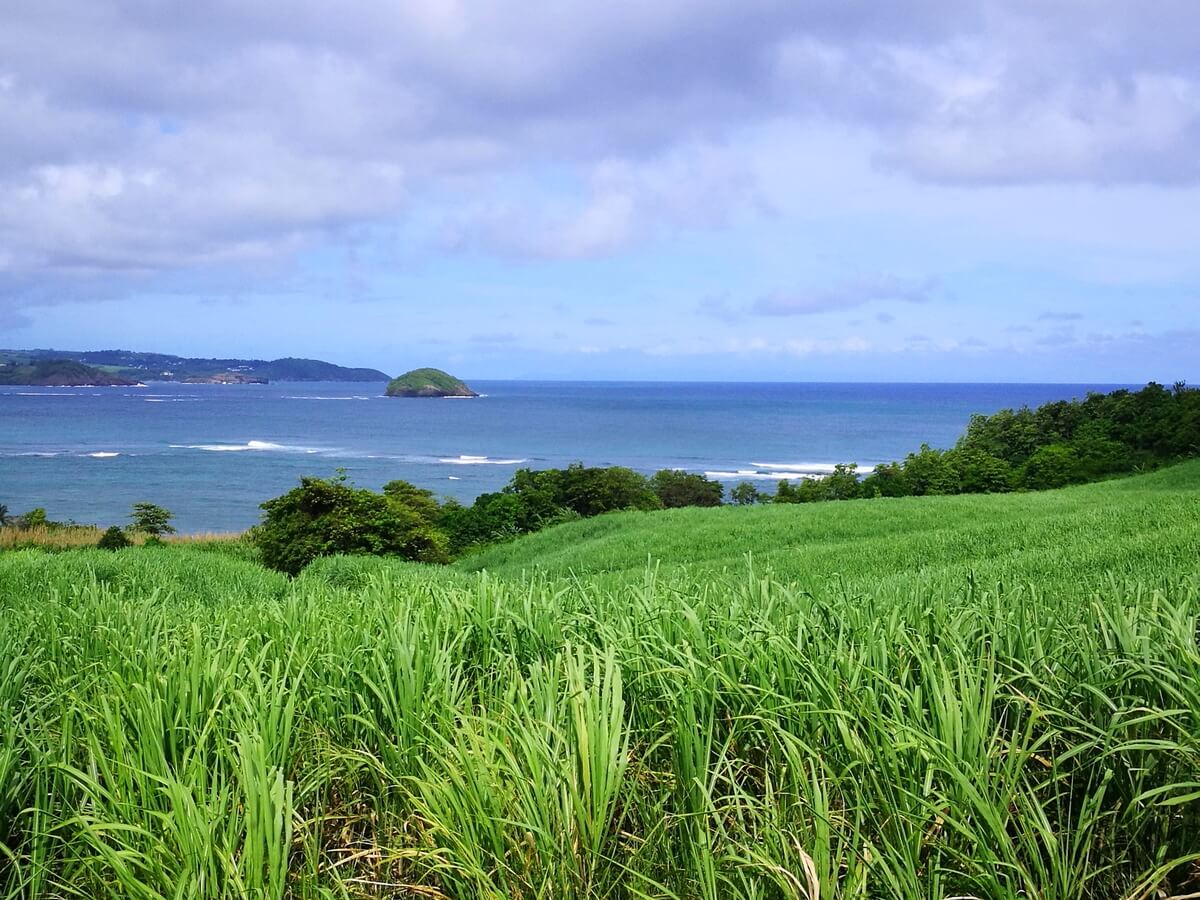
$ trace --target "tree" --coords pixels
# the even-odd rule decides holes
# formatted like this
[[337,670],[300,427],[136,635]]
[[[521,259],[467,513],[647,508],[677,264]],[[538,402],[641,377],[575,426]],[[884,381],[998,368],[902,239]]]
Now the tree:
[[953,458],[950,454],[932,448],[927,444],[922,444],[919,452],[909,454],[904,461],[905,480],[912,495],[940,495],[958,493],[961,483]]
[[37,528],[47,528],[51,526],[45,508],[37,507],[23,514],[16,519],[15,524],[18,529],[25,530]]
[[762,502],[763,498],[762,494],[755,485],[748,481],[743,480],[732,488],[730,494],[731,501],[735,504],[740,505],[750,505]]
[[403,508],[407,508],[418,515],[428,526],[435,526],[440,517],[441,509],[432,491],[420,488],[404,480],[393,480],[383,486],[383,494],[391,502]]
[[119,526],[113,525],[108,528],[101,537],[97,545],[98,549],[113,550],[119,550],[131,546],[131,542]]
[[1024,468],[1024,480],[1027,487],[1033,489],[1057,488],[1082,480],[1079,456],[1072,447],[1062,444],[1053,444],[1038,449],[1029,459]]
[[802,502],[797,488],[793,487],[791,483],[785,479],[781,479],[777,484],[776,492],[772,499],[773,503],[797,503]]
[[817,481],[826,500],[844,500],[855,499],[863,496],[862,487],[857,474],[857,463],[836,464],[833,473]]
[[132,530],[156,537],[165,534],[174,534],[177,530],[168,523],[173,516],[170,511],[158,505],[146,502],[134,503],[130,517],[133,521]]
[[961,480],[960,489],[966,493],[998,493],[1012,490],[1014,479],[1013,469],[1006,461],[981,450],[951,450],[948,455],[953,455]]
[[911,495],[911,488],[906,478],[904,466],[896,462],[892,462],[875,466],[874,471],[864,479],[861,485],[862,495],[866,497],[903,497]]
[[556,469],[538,470],[523,468],[516,471],[508,484],[502,489],[502,493],[516,499],[517,503],[513,526],[521,533],[537,531],[551,523],[561,521],[567,512],[563,495],[563,470]]
[[447,562],[447,535],[423,519],[421,515],[397,500],[346,484],[344,475],[329,480],[305,476],[297,488],[260,505],[265,512],[262,523],[253,529],[251,537],[267,566],[294,576],[318,556],[341,554],[394,555],[425,562]]
[[586,467],[576,462],[561,472],[561,505],[573,510],[583,517],[589,517],[616,510],[651,510],[661,508],[661,503],[644,476],[626,467]]
[[722,504],[724,489],[720,482],[709,480],[706,475],[673,469],[664,469],[657,472],[650,480],[651,488],[658,498],[663,508],[677,508],[689,506],[706,507],[714,507]]
[[[958,448],[979,450],[1004,460],[1014,466],[1021,465],[1038,447],[1038,425],[1035,413],[1027,408],[1016,411],[1009,409],[1002,410],[989,417],[977,414],[972,416],[965,435],[958,441]],[[940,490],[935,492],[946,493],[951,491]],[[1060,412],[1058,418],[1065,418]],[[923,493],[914,489],[913,493]]]
[[8,511],[8,507],[4,504],[0,504],[0,527],[4,527],[9,525],[11,521]]
[[525,532],[521,524],[525,514],[520,499],[515,496],[501,492],[480,495],[472,506],[466,507],[454,501],[448,501],[443,507],[443,513],[439,524],[448,537],[451,552],[457,554],[475,547],[509,540]]

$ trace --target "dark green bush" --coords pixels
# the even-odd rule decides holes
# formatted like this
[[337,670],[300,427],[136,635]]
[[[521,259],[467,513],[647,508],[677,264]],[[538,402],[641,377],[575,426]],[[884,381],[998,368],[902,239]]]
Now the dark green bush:
[[100,549],[111,550],[119,550],[131,546],[131,542],[120,527],[113,525],[106,530],[99,540],[97,546]]
[[446,536],[400,500],[347,485],[341,477],[329,480],[304,476],[300,485],[286,494],[261,504],[265,513],[262,523],[254,529],[252,538],[266,566],[293,575],[297,574],[316,557],[338,554],[394,555],[425,562],[447,562],[448,552]]
[[664,469],[657,472],[650,480],[650,486],[664,508],[677,508],[690,506],[705,507],[721,506],[725,487],[719,482],[709,480],[706,475],[673,469]]

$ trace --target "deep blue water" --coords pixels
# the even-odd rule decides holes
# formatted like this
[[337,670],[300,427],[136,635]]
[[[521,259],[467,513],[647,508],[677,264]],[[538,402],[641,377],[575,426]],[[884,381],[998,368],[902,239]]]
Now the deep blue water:
[[239,386],[155,384],[145,388],[0,388],[0,500],[13,514],[43,505],[51,518],[101,524],[124,523],[132,503],[145,500],[171,508],[181,531],[242,529],[258,521],[258,504],[291,488],[303,474],[329,475],[342,466],[357,485],[375,488],[396,477],[466,501],[503,485],[518,467],[561,467],[577,460],[590,465],[625,465],[649,473],[668,466],[706,473],[731,483],[749,477],[770,487],[781,475],[819,472],[835,462],[857,462],[864,467],[902,457],[923,443],[951,447],[973,413],[1069,398],[1114,385],[729,384],[721,383],[473,382],[485,396],[474,400],[391,399],[382,396],[383,384],[283,383]]

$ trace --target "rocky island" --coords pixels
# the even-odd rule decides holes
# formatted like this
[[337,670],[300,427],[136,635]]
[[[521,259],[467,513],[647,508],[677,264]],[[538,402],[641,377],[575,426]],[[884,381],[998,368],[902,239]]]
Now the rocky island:
[[107,371],[70,360],[47,360],[34,363],[22,364],[12,363],[0,365],[0,385],[67,387],[134,386],[139,383]]
[[460,380],[439,369],[433,368],[418,368],[405,373],[391,380],[386,388],[386,396],[393,397],[476,397],[480,396]]
[[239,372],[221,372],[210,375],[202,376],[192,376],[183,379],[183,383],[192,384],[269,384],[268,379]]

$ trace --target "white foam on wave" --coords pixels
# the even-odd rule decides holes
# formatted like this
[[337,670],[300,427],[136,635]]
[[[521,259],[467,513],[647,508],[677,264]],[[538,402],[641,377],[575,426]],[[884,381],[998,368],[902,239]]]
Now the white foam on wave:
[[[809,474],[833,474],[836,470],[836,464],[828,463],[803,462],[789,463],[770,463],[752,462],[751,465],[756,469],[763,469],[772,471],[779,470],[785,470],[791,472],[801,472]],[[860,474],[868,474],[874,471],[875,466],[858,464],[856,471]]]
[[461,480],[460,476],[456,476],[450,475],[452,476],[447,476],[448,480]]
[[465,465],[515,465],[527,462],[527,458],[494,459],[487,456],[467,455],[461,455],[457,457],[438,458],[438,462],[446,464]]
[[815,473],[781,471],[763,472],[755,470],[739,470],[737,471],[704,471],[706,477],[717,480],[769,480],[773,481],[784,480],[806,480],[824,477]]
[[82,396],[77,392],[62,392],[57,390],[54,392],[13,392],[17,396],[55,397],[74,396]]
[[93,458],[111,458],[120,456],[118,452],[107,451],[98,451],[87,453],[86,455]]
[[250,440],[243,444],[198,444],[188,445],[174,444],[168,445],[174,449],[187,449],[214,452],[273,452],[315,454],[330,452],[328,448],[321,448],[281,444],[273,442],[254,440]]
[[833,473],[836,465],[825,463],[806,463],[802,462],[790,463],[770,463],[752,462],[751,464],[756,470],[763,469],[772,471],[783,470],[794,472],[821,473]]

